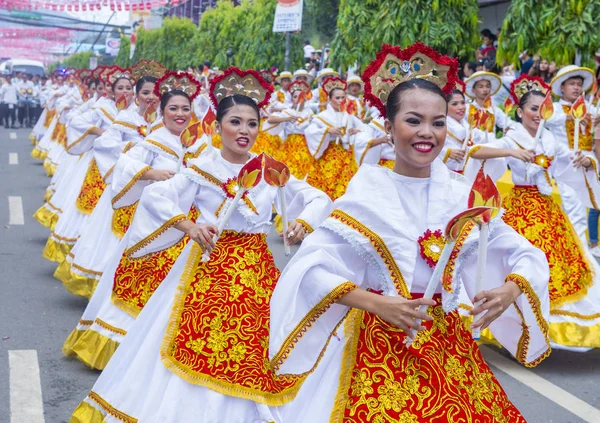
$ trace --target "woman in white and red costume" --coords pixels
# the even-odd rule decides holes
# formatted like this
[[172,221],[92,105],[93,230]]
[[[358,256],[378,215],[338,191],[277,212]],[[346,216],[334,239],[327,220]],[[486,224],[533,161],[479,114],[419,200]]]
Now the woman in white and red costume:
[[[444,144],[446,133],[446,98],[440,87],[451,90],[457,81],[457,61],[441,56],[421,43],[404,49],[387,46],[369,67],[374,75],[366,80],[366,96],[386,113],[385,129],[394,139],[396,158],[394,170],[364,164],[353,179],[345,195],[335,202],[332,214],[303,244],[284,272],[271,300],[270,364],[283,378],[309,374],[297,398],[287,406],[282,421],[286,423],[425,421],[429,422],[526,421],[504,393],[456,310],[459,294],[463,289],[473,301],[484,300],[474,312],[488,311],[473,324],[490,328],[500,342],[521,362],[534,366],[550,353],[545,322],[549,310],[547,287],[548,267],[544,254],[496,217],[492,222],[484,290],[476,293],[475,282],[478,231],[475,224],[465,227],[446,268],[444,280],[433,300],[421,299],[441,249],[429,247],[443,240],[440,231],[454,215],[466,209],[470,186],[463,177],[449,170],[437,157]],[[409,327],[419,332],[410,348],[404,344]],[[430,305],[427,315],[414,310],[418,305]]]

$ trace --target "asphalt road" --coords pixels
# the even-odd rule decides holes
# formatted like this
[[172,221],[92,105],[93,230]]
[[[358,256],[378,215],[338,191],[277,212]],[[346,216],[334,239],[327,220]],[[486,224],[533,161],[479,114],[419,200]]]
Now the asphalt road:
[[[69,294],[58,280],[51,277],[56,265],[43,259],[41,254],[49,232],[33,219],[32,215],[43,202],[43,193],[49,181],[40,163],[30,158],[31,145],[27,138],[29,130],[0,130],[0,423],[57,423],[68,422],[71,412],[92,386],[98,374],[77,361],[63,357],[61,350],[62,343],[77,322],[86,305],[86,300]],[[600,351],[595,350],[584,354],[556,351],[535,369],[531,370],[518,365],[497,350],[484,347],[484,354],[511,399],[530,423],[565,423],[600,422]],[[272,235],[270,244],[279,267],[285,265],[281,241]]]

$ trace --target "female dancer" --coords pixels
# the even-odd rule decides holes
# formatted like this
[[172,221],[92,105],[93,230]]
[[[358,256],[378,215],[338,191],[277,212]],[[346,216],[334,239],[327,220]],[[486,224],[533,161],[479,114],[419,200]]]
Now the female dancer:
[[[329,218],[305,241],[284,272],[271,301],[270,363],[283,378],[311,373],[295,400],[286,407],[282,422],[369,422],[525,421],[507,397],[479,352],[478,346],[464,326],[456,309],[459,292],[464,288],[469,297],[483,302],[473,313],[487,312],[473,325],[490,328],[511,353],[523,362],[533,366],[549,353],[544,316],[548,314],[547,263],[543,254],[497,218],[492,224],[484,290],[475,293],[476,227],[468,223],[456,245],[458,258],[452,253],[442,284],[433,300],[421,298],[432,273],[430,266],[439,258],[440,249],[429,249],[435,238],[444,242],[439,232],[455,214],[466,209],[470,188],[463,177],[452,172],[437,158],[446,138],[446,99],[438,84],[451,91],[456,81],[457,62],[419,44],[404,49],[388,46],[365,71],[367,98],[385,108],[385,128],[394,140],[396,159],[394,170],[367,165],[361,167]],[[410,328],[419,332],[411,346],[403,344]],[[389,70],[397,62],[407,63],[408,72],[398,67],[395,73]],[[430,306],[426,315],[415,310],[420,305]],[[391,92],[388,83],[400,82]]]
[[292,83],[289,88],[291,93],[291,107],[285,109],[281,112],[272,114],[263,126],[263,130],[279,136],[284,140],[283,148],[273,154],[273,157],[286,163],[292,175],[299,179],[304,179],[309,172],[313,162],[313,158],[309,151],[304,133],[313,118],[313,113],[305,100],[306,96],[310,94],[310,87],[306,82],[298,81]]
[[[54,276],[63,282],[68,291],[74,294],[90,298],[112,253],[127,230],[134,213],[136,204],[113,211],[111,190],[105,189],[97,205],[91,215],[75,245],[66,258],[57,268]],[[157,98],[154,92],[156,78],[152,76],[143,76],[136,83],[135,103],[118,114],[114,123],[99,137],[94,142],[93,155],[102,179],[106,185],[110,185],[113,168],[122,152],[131,149],[134,145],[143,140],[148,131],[148,127],[156,118],[157,110],[156,106]]]
[[[296,378],[275,378],[266,361],[267,353],[270,297],[279,275],[266,243],[273,203],[278,203],[280,191],[263,180],[248,192],[237,205],[231,204],[238,175],[247,162],[252,168],[241,178],[252,178],[262,171],[262,158],[252,156],[249,152],[258,134],[260,114],[256,103],[249,97],[235,94],[221,100],[217,109],[218,129],[222,136],[222,148],[216,159],[209,155],[201,156],[180,174],[168,181],[150,186],[139,203],[136,218],[164,221],[158,233],[139,232],[132,234],[132,241],[141,241],[130,252],[135,256],[162,248],[186,234],[196,242],[187,245],[170,273],[143,309],[129,333],[87,397],[74,412],[72,422],[100,421],[108,415],[146,422],[217,422],[240,423],[281,421],[277,407],[291,398],[298,386]],[[330,211],[330,202],[323,193],[292,177],[283,190],[292,222],[287,235],[292,244],[302,239],[307,228],[318,225]],[[236,207],[215,245],[212,238],[217,232],[217,225],[230,207]],[[192,204],[200,211],[197,225],[187,219],[186,214]],[[203,251],[210,255],[207,262],[203,260]]]
[[494,142],[493,148],[475,147],[471,154],[473,158],[484,159],[507,157],[515,186],[503,202],[505,210],[503,220],[545,253],[550,267],[549,293],[550,299],[549,334],[553,347],[581,351],[600,347],[600,286],[597,280],[600,268],[586,246],[581,242],[572,225],[560,206],[551,198],[552,178],[573,188],[587,207],[598,209],[596,200],[600,195],[596,162],[591,155],[585,155],[580,151],[572,153],[567,145],[557,141],[550,131],[544,129],[541,138],[536,141],[536,133],[540,123],[539,110],[544,99],[544,93],[533,90],[521,96],[517,116],[521,122],[503,138]]
[[[130,236],[126,235],[115,250],[109,253],[109,259],[88,306],[78,324],[63,345],[64,355],[73,355],[92,368],[103,369],[125,335],[137,314],[170,270],[174,262],[188,241],[186,237],[168,248],[153,252],[135,260],[122,253],[132,245]],[[198,83],[187,73],[167,72],[156,84],[156,94],[161,97],[160,109],[163,117],[146,138],[121,155],[114,169],[110,193],[113,206],[118,210],[136,208],[144,188],[153,182],[169,179],[179,171],[185,154],[185,148],[180,139],[181,133],[188,125],[192,117],[192,101],[199,89]],[[132,223],[150,231],[160,230],[160,224],[144,218],[134,219]],[[194,216],[195,211],[191,211],[189,215]]]
[[320,113],[313,118],[305,133],[309,150],[315,161],[306,181],[311,185],[320,189],[329,195],[333,201],[343,195],[350,180],[356,172],[358,167],[354,155],[353,144],[354,136],[365,129],[363,124],[354,116],[345,112],[346,85],[345,81],[339,78],[328,78],[323,82],[323,87],[328,93],[329,103],[326,110]]
[[97,163],[93,156],[93,143],[114,121],[119,111],[125,109],[130,105],[133,94],[133,88],[130,72],[125,72],[119,68],[108,76],[115,99],[101,98],[89,112],[74,117],[70,124],[67,132],[68,138],[67,153],[75,155],[83,155],[73,172],[73,176],[66,188],[70,190],[65,198],[63,212],[49,238],[42,257],[60,264],[65,260],[70,250],[76,242],[83,224],[95,208],[106,186],[99,171]]

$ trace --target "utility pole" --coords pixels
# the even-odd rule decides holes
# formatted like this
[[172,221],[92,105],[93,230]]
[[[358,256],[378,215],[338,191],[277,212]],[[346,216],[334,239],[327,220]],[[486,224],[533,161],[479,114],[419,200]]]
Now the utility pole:
[[290,71],[290,57],[291,51],[290,53],[291,47],[291,34],[290,32],[286,32],[286,42],[285,59],[284,63],[285,71]]
[[100,38],[109,23],[116,13],[117,12],[113,12],[107,21],[104,25],[101,31],[98,35],[91,47],[90,50],[91,51],[93,52],[93,50],[96,44]]

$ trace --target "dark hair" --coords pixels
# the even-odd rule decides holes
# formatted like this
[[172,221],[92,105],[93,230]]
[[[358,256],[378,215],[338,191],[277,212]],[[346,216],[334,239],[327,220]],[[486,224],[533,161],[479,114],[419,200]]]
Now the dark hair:
[[256,113],[258,121],[260,118],[260,111],[255,101],[251,98],[247,96],[240,94],[234,94],[224,98],[218,105],[216,115],[216,119],[220,124],[227,113],[233,106],[240,105],[245,105],[250,107],[254,109]]
[[[519,108],[523,109],[529,102],[532,97],[536,96],[544,98],[545,94],[538,90],[531,90],[527,92],[520,98],[519,103]],[[518,123],[522,123],[522,118],[520,118],[517,112],[515,115],[515,119]]]
[[466,62],[465,65],[470,70],[474,72],[476,72],[477,68],[477,63],[473,62]]
[[97,80],[92,78],[90,78],[87,82],[87,84],[86,84],[88,88],[91,88],[92,84],[95,86],[97,86]]
[[496,39],[496,37],[491,31],[491,30],[486,28],[481,31],[481,35],[490,39],[493,41],[497,40]]
[[157,80],[158,79],[152,76],[144,76],[138,80],[135,85],[136,95],[137,93],[138,95],[145,83],[152,83],[152,84],[156,83]]
[[446,100],[444,92],[435,84],[424,79],[415,78],[403,82],[397,85],[391,92],[388,97],[388,100],[386,104],[386,117],[393,122],[400,109],[402,98],[407,91],[411,91],[415,89],[423,89],[439,96]]
[[191,105],[191,100],[188,94],[181,90],[171,90],[173,91],[169,91],[162,96],[160,103],[160,109],[162,114],[164,115],[164,110],[169,100],[174,97],[179,96],[185,97],[190,103]]
[[445,97],[448,103],[451,99],[453,95],[460,95],[463,99],[465,98],[464,94],[461,90],[455,89]]
[[112,83],[111,87],[113,91],[114,92],[119,81],[124,79],[130,82],[131,84],[131,80],[128,78],[124,76],[118,78]]
[[328,94],[328,98],[332,100],[333,94],[336,90],[340,90],[345,93],[345,90],[341,89],[343,88],[336,87],[332,89],[331,89]]

